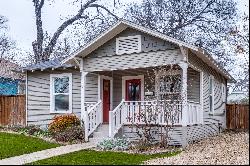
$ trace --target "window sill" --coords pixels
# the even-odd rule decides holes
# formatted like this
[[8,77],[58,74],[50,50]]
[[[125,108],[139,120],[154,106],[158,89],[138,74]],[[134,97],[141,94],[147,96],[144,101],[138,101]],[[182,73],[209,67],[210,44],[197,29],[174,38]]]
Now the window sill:
[[61,114],[72,113],[72,111],[50,111],[51,114]]

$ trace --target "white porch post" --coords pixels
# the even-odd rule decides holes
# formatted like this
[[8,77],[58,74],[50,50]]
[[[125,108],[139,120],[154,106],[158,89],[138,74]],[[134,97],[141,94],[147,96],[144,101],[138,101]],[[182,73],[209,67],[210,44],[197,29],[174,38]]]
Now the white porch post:
[[186,126],[188,123],[188,113],[187,92],[187,72],[188,64],[185,62],[180,62],[179,65],[182,69],[182,83],[181,92],[182,108],[182,126]]
[[83,69],[83,60],[81,59],[80,67],[81,77],[81,122],[84,121],[85,135],[85,141],[88,141],[88,126],[87,109],[85,109],[85,90],[86,80],[86,76],[88,73],[89,72],[84,72]]

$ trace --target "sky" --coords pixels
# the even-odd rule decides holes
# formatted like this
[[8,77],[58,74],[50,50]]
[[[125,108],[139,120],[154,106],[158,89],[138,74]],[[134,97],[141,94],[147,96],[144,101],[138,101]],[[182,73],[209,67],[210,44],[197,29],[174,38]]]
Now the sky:
[[[35,17],[33,4],[32,0],[0,0],[0,14],[8,18],[8,25],[10,37],[15,40],[18,46],[25,49],[31,49],[31,43],[35,40],[36,36]],[[73,0],[61,0],[53,1],[49,3],[45,0],[45,4],[42,10],[42,20],[45,28],[43,29],[50,33],[54,33],[58,27],[65,19],[65,17],[76,14],[79,8],[78,8],[71,3],[69,3]],[[113,6],[113,0],[102,0],[102,2],[105,2],[105,6]],[[123,1],[126,3],[134,2],[139,2],[142,0],[120,0],[121,2]]]
[[[16,41],[18,47],[29,50],[32,49],[31,44],[35,39],[36,35],[34,9],[33,5],[32,0],[0,0],[0,15],[6,16],[9,20],[8,24],[9,30],[8,30],[11,38]],[[43,22],[44,26],[49,33],[55,32],[57,28],[62,22],[59,18],[64,18],[77,12],[77,7],[69,3],[70,0],[50,0],[50,4],[47,2],[45,2],[45,5],[42,11]],[[238,2],[240,11],[245,12],[249,14],[249,7],[244,6],[246,5],[249,6],[249,0],[237,0]],[[102,0],[106,6],[113,6],[113,0]],[[121,3],[137,2],[138,4],[142,0],[120,0]]]

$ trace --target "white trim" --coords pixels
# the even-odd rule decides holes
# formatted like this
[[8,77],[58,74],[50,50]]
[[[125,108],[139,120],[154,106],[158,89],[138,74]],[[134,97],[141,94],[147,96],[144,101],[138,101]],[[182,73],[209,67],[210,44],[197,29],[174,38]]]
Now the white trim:
[[[85,116],[85,112],[87,112],[85,109],[85,89],[86,81],[86,77],[88,73],[89,72],[85,72],[81,71],[81,124],[84,119],[86,115]],[[80,63],[81,67],[83,65],[81,61],[81,65]]]
[[125,96],[126,80],[137,79],[141,79],[141,101],[144,101],[144,75],[140,75],[136,76],[122,76],[122,98],[124,101],[126,97]]
[[102,96],[101,98],[101,84],[102,86],[101,81],[101,75],[98,74],[98,101],[101,100]]
[[[99,100],[103,101],[103,79],[108,80],[110,80],[110,111],[114,110],[113,109],[113,78],[108,76],[103,75],[99,75],[98,78],[98,102]],[[102,111],[101,121],[103,124],[103,113]],[[103,109],[102,110],[103,112]]]
[[26,127],[28,124],[28,71],[26,71],[26,80],[25,81],[26,85],[25,90],[25,94],[26,96],[25,95],[26,100],[25,105],[26,103]]
[[[202,113],[202,117],[203,117],[203,111],[204,113],[203,106],[203,73],[201,70],[200,75],[200,104]],[[202,118],[202,123],[203,125],[203,119],[205,118]]]
[[[61,74],[50,74],[50,113],[72,113],[72,73],[63,73]],[[54,91],[54,85],[53,78],[55,78],[56,77],[69,77],[69,90],[68,94],[69,96],[69,110],[66,111],[64,110],[55,111],[54,108],[55,103],[54,98],[54,94],[53,89]]]
[[181,61],[179,64],[179,65],[182,69],[182,84],[181,88],[182,104],[182,125],[185,126],[188,124],[188,111],[187,113],[188,109],[187,96],[187,74],[188,64],[185,62]]
[[[209,112],[210,114],[214,114],[214,77],[215,76],[211,75],[209,76]],[[212,96],[212,104],[210,102],[210,96]],[[212,87],[211,87],[210,86],[211,84],[210,85],[210,80],[212,80]],[[211,89],[212,93],[211,95],[210,93],[210,87]],[[212,105],[212,109],[210,106]]]
[[[226,86],[222,81],[221,86],[221,90],[223,101],[224,102],[226,102]],[[224,92],[223,93],[223,91],[224,91]]]

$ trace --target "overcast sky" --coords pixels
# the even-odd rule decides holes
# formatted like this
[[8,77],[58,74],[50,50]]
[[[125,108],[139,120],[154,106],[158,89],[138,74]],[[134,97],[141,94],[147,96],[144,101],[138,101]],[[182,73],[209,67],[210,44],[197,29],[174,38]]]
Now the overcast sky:
[[[35,39],[36,35],[34,11],[32,0],[0,0],[0,15],[6,16],[9,20],[8,25],[11,38],[17,42],[17,46],[23,49],[31,49],[31,44]],[[75,14],[77,11],[77,7],[70,5],[68,0],[54,0],[55,2],[50,5],[45,1],[46,5],[43,9],[42,17],[44,26],[49,33],[53,33],[62,21],[60,18],[64,18],[69,15]],[[249,0],[238,0],[239,5],[239,9],[243,12],[249,13],[249,8],[244,6],[246,5],[249,6]],[[142,0],[120,0],[120,2],[131,2],[137,1],[138,3]],[[106,0],[105,4],[111,6],[112,6],[113,0]]]

